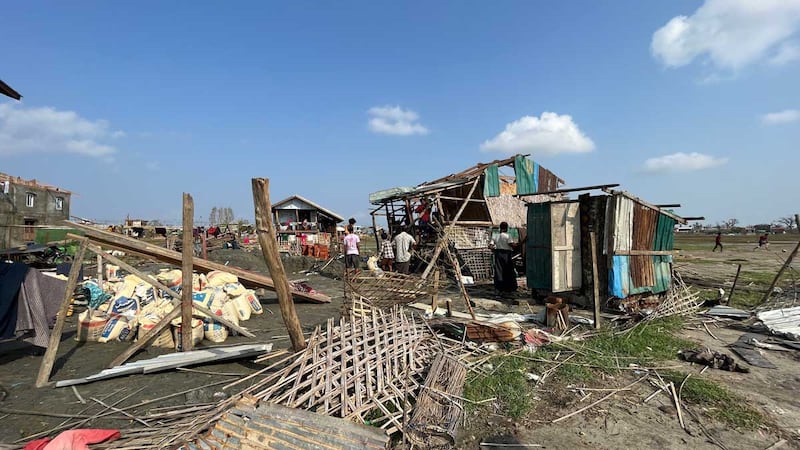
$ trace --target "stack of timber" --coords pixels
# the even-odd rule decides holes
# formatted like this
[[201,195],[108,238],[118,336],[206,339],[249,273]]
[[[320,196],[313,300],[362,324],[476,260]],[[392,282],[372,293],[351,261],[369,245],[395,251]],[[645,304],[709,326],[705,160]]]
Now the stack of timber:
[[[69,221],[64,221],[68,226],[79,230],[94,243],[106,248],[121,250],[127,253],[159,261],[181,267],[182,261],[182,253],[170,250],[131,238],[97,229],[93,227]],[[230,273],[237,276],[242,284],[250,289],[264,288],[275,291],[275,284],[270,277],[234,267],[221,264],[198,258],[193,258],[193,269],[202,273],[206,273],[217,270]],[[318,303],[330,303],[331,297],[318,292],[309,292],[294,288],[291,293],[296,298]]]

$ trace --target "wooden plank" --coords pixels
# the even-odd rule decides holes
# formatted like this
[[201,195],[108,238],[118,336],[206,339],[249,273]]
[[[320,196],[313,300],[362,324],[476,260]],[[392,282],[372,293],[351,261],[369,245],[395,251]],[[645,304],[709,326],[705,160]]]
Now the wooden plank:
[[663,256],[674,255],[678,253],[678,251],[672,250],[657,251],[655,250],[619,250],[613,252],[613,256]]
[[49,342],[38,373],[36,381],[36,387],[39,388],[44,386],[48,383],[57,354],[67,313],[77,284],[81,266],[88,246],[88,239],[84,238],[80,240],[80,244],[73,260],[66,286],[63,300],[57,316],[57,320],[51,332]]
[[181,351],[191,351],[193,348],[192,317],[193,291],[192,287],[193,271],[193,248],[194,250],[193,225],[194,206],[192,196],[187,193],[183,193],[183,231],[182,258],[182,281],[181,304]]
[[595,329],[600,329],[601,309],[601,304],[599,280],[597,253],[597,240],[595,231],[590,231],[590,241],[592,265],[593,287],[594,319]]
[[305,339],[295,308],[289,283],[281,260],[273,223],[270,219],[271,205],[269,195],[269,178],[252,178],[252,189],[255,209],[256,231],[262,252],[270,272],[272,274],[282,316],[287,328],[294,351],[300,351],[306,347]]
[[486,199],[478,199],[466,198],[468,199],[458,197],[448,196],[440,196],[439,198],[443,200],[462,201],[474,202],[481,203],[486,203]]
[[[117,234],[99,230],[93,227],[69,221],[64,221],[68,226],[80,230],[95,243],[107,248],[111,248],[134,253],[162,262],[178,266],[182,265],[182,257],[181,253]],[[270,277],[235,267],[217,263],[198,258],[193,258],[194,270],[204,273],[217,270],[227,272],[237,276],[242,284],[249,288],[265,288],[275,291],[274,282]],[[329,296],[319,293],[312,293],[293,291],[293,296],[317,303],[328,303],[332,300]]]
[[557,203],[551,204],[551,232],[552,254],[552,292],[563,292],[578,289],[581,285],[580,250],[579,205],[576,201],[568,203]]
[[550,191],[531,193],[533,194],[514,194],[514,196],[519,197],[539,195],[548,195],[564,193],[577,192],[584,191],[601,189],[602,190],[617,187],[621,184],[602,184],[604,185],[599,185],[580,187],[559,189]]

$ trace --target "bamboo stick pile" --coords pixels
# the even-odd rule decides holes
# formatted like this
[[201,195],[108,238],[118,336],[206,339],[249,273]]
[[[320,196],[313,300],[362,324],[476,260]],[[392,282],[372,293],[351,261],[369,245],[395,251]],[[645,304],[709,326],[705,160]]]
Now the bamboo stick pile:
[[456,432],[463,410],[462,398],[463,388],[467,372],[466,366],[461,362],[444,354],[439,354],[433,361],[407,428],[407,435],[413,443],[425,448],[451,448],[455,444]]

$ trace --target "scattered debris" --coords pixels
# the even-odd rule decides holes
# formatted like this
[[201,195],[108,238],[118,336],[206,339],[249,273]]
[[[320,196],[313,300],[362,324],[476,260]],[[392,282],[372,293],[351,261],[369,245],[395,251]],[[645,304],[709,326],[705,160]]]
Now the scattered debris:
[[739,366],[731,356],[727,355],[707,349],[700,351],[688,349],[680,351],[678,356],[685,361],[700,364],[714,368],[727,371],[748,373],[749,369],[745,367]]
[[381,429],[355,423],[351,421],[266,402],[260,403],[252,397],[244,397],[224,413],[219,420],[207,434],[197,438],[193,442],[177,447],[182,450],[249,448],[290,448],[300,450],[331,449],[366,450],[373,449],[385,449],[390,437]]
[[756,345],[758,336],[750,334],[743,334],[737,341],[729,346],[732,350],[735,353],[743,359],[750,365],[763,368],[774,369],[778,367],[765,358],[758,349]]
[[425,448],[451,448],[455,444],[456,432],[463,410],[463,406],[460,400],[467,372],[466,367],[460,361],[440,353],[433,361],[406,429],[406,435],[411,442]]
[[723,317],[739,319],[747,319],[752,315],[748,312],[740,309],[722,305],[718,305],[713,307],[704,314],[717,317]]
[[229,347],[214,348],[162,355],[155,358],[132,362],[110,369],[106,369],[94,375],[83,378],[64,380],[56,382],[56,388],[88,383],[99,380],[139,373],[146,374],[199,364],[248,357],[262,354],[271,351],[273,344],[246,344]]
[[800,307],[793,307],[761,312],[757,313],[757,318],[770,333],[790,339],[794,341],[800,341]]

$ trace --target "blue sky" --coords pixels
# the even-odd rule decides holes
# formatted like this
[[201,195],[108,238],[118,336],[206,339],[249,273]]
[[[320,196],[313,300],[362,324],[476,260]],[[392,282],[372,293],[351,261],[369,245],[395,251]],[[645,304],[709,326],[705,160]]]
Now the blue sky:
[[369,192],[396,186],[412,185],[516,152],[527,153],[576,187],[612,182],[653,203],[681,203],[684,216],[706,215],[709,224],[734,217],[745,223],[764,223],[797,212],[800,123],[800,0],[709,0],[703,1],[527,2],[241,2],[230,4],[203,2],[21,2],[5,5],[0,33],[4,46],[0,78],[22,93],[24,101],[0,100],[0,171],[55,184],[74,191],[72,214],[104,221],[120,221],[127,215],[179,223],[181,192],[193,194],[197,220],[206,220],[212,206],[231,206],[237,217],[253,218],[250,177],[269,177],[273,201],[297,193],[366,224]]

